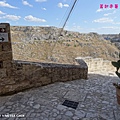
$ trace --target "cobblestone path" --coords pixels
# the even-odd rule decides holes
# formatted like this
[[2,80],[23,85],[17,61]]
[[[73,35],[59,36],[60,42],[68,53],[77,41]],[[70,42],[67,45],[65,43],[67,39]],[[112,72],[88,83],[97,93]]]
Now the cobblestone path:
[[[0,97],[0,120],[120,120],[120,105],[117,104],[116,95],[116,91],[113,85],[112,84],[113,82],[118,80],[118,78],[112,74],[108,76],[107,75],[89,74],[89,76],[88,80],[78,80],[66,82],[65,83],[61,82],[55,83],[50,85],[32,89],[27,91],[18,93],[10,96],[6,96]],[[62,105],[62,104],[65,100],[76,101],[74,102],[79,102],[78,107],[75,109],[68,107]]]

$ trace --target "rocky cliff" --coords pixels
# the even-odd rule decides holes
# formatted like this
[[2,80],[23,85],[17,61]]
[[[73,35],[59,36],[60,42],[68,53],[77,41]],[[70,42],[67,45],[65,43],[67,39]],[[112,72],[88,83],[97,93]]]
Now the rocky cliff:
[[107,40],[110,40],[112,42],[120,42],[120,34],[103,34],[102,37]]
[[67,63],[74,63],[74,61],[76,57],[80,57],[91,56],[95,58],[101,58],[109,60],[113,60],[118,58],[119,49],[112,43],[111,42],[104,39],[103,36],[100,35],[96,33],[92,33],[86,34],[75,32],[63,30],[61,33],[61,29],[59,29],[55,27],[43,27],[23,26],[12,26],[11,29],[12,43],[13,51],[13,55],[14,59],[22,60],[37,61],[43,62],[44,61],[48,62]]
[[115,45],[120,51],[120,33],[118,34],[104,34],[101,36],[105,39],[110,41],[115,44]]

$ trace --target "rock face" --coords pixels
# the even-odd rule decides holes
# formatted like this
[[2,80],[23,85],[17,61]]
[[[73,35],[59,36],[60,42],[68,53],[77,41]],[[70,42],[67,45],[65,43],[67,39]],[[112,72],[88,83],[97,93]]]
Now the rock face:
[[102,37],[107,40],[110,40],[112,42],[120,42],[120,33],[118,34],[103,34]]
[[[57,36],[59,36],[61,29],[58,29],[54,27],[34,27],[30,26],[24,27],[17,26],[19,27],[13,26],[11,27],[12,35],[13,39],[16,39],[22,41],[26,41],[24,42],[28,41],[41,40],[56,40],[57,38]],[[64,32],[61,34],[63,35],[66,33]]]
[[46,62],[65,63],[70,63],[74,64],[76,56],[77,57],[81,57],[90,56],[94,58],[102,58],[108,60],[114,60],[118,59],[119,49],[112,43],[111,42],[104,39],[103,36],[96,33],[83,34],[81,33],[63,30],[61,33],[61,29],[59,29],[55,27],[44,27],[20,26],[12,26],[11,28],[12,38],[13,58],[19,60],[25,60],[41,62]]
[[120,50],[120,42],[114,42],[115,46]]
[[96,33],[92,33],[92,32],[88,34],[84,34],[76,32],[68,31],[60,29],[62,28],[50,27],[41,27],[35,26],[37,27],[29,26],[11,26],[11,28],[12,36],[13,40],[18,40],[26,42],[37,40],[49,40],[47,41],[54,40],[63,40],[67,39],[68,40],[74,38],[82,38],[83,41],[83,39],[88,40],[90,40],[94,38],[94,39],[97,38],[99,40],[104,40],[104,38],[100,35]]
[[120,50],[120,33],[118,34],[108,34],[102,35],[103,38],[112,42],[112,44],[113,42],[115,46]]

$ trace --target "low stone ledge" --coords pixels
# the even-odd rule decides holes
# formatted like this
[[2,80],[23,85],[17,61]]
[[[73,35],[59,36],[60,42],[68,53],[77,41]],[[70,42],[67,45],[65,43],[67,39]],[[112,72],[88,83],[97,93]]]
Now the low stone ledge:
[[94,73],[92,72],[97,73],[103,72],[110,73],[114,73],[114,72],[116,68],[111,64],[111,61],[107,60],[102,59],[104,58],[95,58],[91,57],[87,56],[89,57],[78,57],[75,59],[80,65],[81,63],[82,62],[79,63],[80,60],[81,62],[81,59],[85,61],[85,65],[86,63],[88,67],[88,72],[91,73],[91,72]]
[[85,60],[80,59],[82,60],[76,61],[80,64],[78,65],[64,64],[48,63],[34,62],[25,61],[15,60],[13,62],[14,64],[27,65],[32,65],[44,67],[57,67],[70,68],[88,68],[87,65],[84,61]]
[[[6,95],[15,93],[23,90],[28,89],[32,87],[39,87],[41,86],[50,84],[56,82],[62,82],[79,79],[87,79],[88,72],[88,68],[86,64],[85,64],[83,60],[81,65],[59,64],[49,63],[47,63],[31,62],[27,61],[12,61],[11,69],[7,70],[7,68],[4,70],[8,73],[4,75],[5,72],[4,71],[2,72],[1,73],[2,79],[0,76],[1,81],[7,81],[6,84],[2,85],[1,83],[0,88],[0,95]],[[2,69],[0,70],[1,71],[2,71]]]

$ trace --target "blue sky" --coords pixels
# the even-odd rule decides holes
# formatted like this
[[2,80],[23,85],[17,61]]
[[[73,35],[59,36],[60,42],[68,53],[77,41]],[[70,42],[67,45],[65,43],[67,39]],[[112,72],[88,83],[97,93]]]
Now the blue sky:
[[[63,24],[74,1],[75,0],[0,0],[0,22],[8,22],[13,26],[49,26],[62,27]],[[100,34],[111,34],[120,33],[120,0],[78,0],[78,1],[67,23],[65,27],[65,29],[73,31],[77,31],[83,33],[96,32]],[[110,4],[114,5],[117,4],[118,8],[112,7],[114,8],[110,8]],[[108,5],[108,8],[100,8],[100,4],[104,5],[102,6]]]

